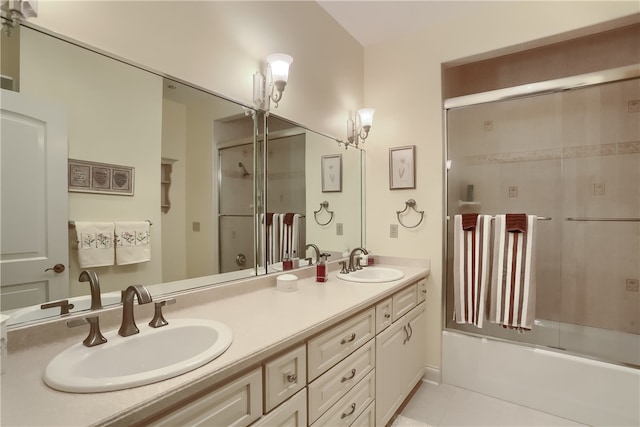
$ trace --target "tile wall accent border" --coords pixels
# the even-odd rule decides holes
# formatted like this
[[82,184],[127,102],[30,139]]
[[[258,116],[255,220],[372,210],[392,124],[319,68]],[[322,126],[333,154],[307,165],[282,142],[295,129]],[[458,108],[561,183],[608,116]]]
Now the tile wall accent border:
[[640,153],[640,141],[633,141],[629,142],[623,142],[593,145],[578,146],[531,151],[483,154],[465,157],[468,165],[481,165],[522,162],[549,160],[617,155],[635,154]]

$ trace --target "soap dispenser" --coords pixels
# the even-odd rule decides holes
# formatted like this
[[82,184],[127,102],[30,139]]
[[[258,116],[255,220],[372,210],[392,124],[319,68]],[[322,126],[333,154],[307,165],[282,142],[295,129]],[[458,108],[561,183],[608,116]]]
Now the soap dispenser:
[[285,255],[282,262],[283,268],[284,271],[288,271],[293,269],[293,265],[292,261],[289,257],[288,253],[285,253]]
[[327,259],[327,254],[321,254],[320,259],[317,264],[316,267],[316,282],[325,282],[328,280],[327,267],[326,261]]

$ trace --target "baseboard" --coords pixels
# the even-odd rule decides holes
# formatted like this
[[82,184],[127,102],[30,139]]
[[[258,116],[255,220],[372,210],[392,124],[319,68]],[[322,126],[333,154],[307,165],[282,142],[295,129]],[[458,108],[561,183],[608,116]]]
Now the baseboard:
[[440,384],[442,381],[442,376],[440,367],[436,366],[427,365],[425,368],[425,372],[422,379],[424,381],[435,384]]

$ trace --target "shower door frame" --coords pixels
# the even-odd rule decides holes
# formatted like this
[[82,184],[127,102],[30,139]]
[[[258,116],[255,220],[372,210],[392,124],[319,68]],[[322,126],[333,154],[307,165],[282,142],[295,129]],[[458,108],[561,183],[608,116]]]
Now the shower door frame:
[[[518,99],[538,95],[555,93],[563,91],[640,78],[640,63],[601,71],[517,86],[447,99],[443,101],[443,221],[442,228],[443,232],[442,275],[442,330],[530,347],[539,347],[551,351],[557,351],[595,360],[603,360],[597,357],[544,345],[507,339],[484,334],[466,331],[448,327],[447,296],[448,271],[447,264],[449,246],[448,237],[448,224],[450,220],[448,213],[448,171],[450,167],[448,156],[448,111],[452,109],[500,101]],[[603,361],[610,363],[637,368],[639,367],[618,361],[604,360]]]

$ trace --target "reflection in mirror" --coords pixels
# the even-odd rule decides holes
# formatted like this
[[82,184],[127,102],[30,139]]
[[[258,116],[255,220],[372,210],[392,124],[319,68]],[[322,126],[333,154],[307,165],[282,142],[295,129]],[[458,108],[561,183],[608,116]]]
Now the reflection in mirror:
[[[284,214],[297,213],[301,218],[298,257],[316,259],[313,249],[305,250],[307,244],[314,243],[323,252],[338,254],[361,244],[361,151],[341,149],[333,139],[271,115],[267,119],[244,106],[55,37],[32,28],[22,27],[13,36],[19,43],[19,54],[11,59],[20,65],[14,84],[22,96],[65,113],[67,153],[57,166],[59,176],[67,177],[67,158],[131,167],[135,170],[134,194],[130,196],[68,192],[65,178],[57,201],[61,218],[54,227],[61,236],[63,250],[51,263],[33,270],[39,272],[36,277],[15,284],[5,282],[6,258],[3,252],[2,312],[14,313],[12,324],[58,314],[59,308],[39,309],[44,302],[68,299],[75,305],[72,313],[89,307],[89,285],[78,280],[82,268],[79,263],[76,230],[67,226],[70,221],[110,222],[121,221],[150,221],[151,261],[136,264],[92,267],[99,277],[104,306],[117,303],[120,290],[134,283],[149,285],[154,297],[187,289],[277,270],[278,261],[266,263],[265,236],[259,220],[264,212]],[[321,181],[322,155],[342,154],[342,190],[337,192],[323,192]],[[336,216],[326,225],[319,225],[314,219],[314,212],[326,200]],[[57,263],[67,264],[62,274],[43,271]],[[10,205],[3,202],[3,250],[6,229],[16,226],[6,222],[5,208]],[[269,121],[269,140],[255,137]],[[20,321],[15,314],[24,307],[29,311]],[[57,209],[43,209],[45,218]],[[324,222],[329,218],[324,212],[318,219]],[[265,174],[267,183],[260,182]],[[13,217],[26,216],[18,212]]]

